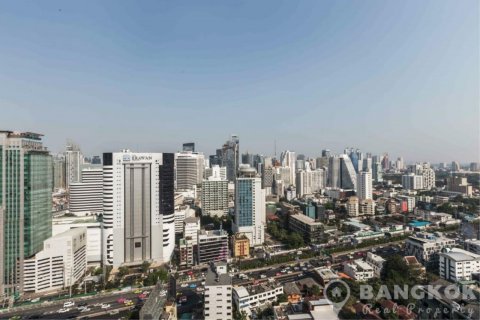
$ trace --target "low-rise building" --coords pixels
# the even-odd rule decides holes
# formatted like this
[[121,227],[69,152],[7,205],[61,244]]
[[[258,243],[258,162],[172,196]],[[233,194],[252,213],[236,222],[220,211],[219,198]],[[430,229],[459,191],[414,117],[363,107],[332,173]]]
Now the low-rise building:
[[233,318],[232,301],[232,280],[230,276],[227,272],[227,267],[225,262],[219,262],[216,264],[211,264],[207,272],[205,282],[205,289],[204,318],[206,319],[225,320],[229,320]]
[[325,287],[329,282],[339,279],[339,276],[333,271],[329,268],[325,267],[314,268],[314,275],[317,280]]
[[198,234],[198,238],[197,253],[198,263],[209,263],[214,262],[225,261],[229,259],[228,233],[223,230],[215,230],[209,231],[201,230]]
[[344,263],[343,267],[343,271],[349,276],[354,279],[358,281],[365,281],[374,277],[374,271],[373,267],[369,264],[360,259],[356,260],[352,260],[354,261]]
[[193,246],[197,245],[197,235],[200,230],[200,219],[197,217],[187,217],[189,218],[185,218],[183,225],[183,232],[184,238],[189,238],[192,240],[192,244]]
[[424,233],[418,233],[409,237],[406,241],[405,246],[405,251],[406,255],[412,255],[416,257],[418,261],[424,265],[430,264],[435,266],[438,265],[438,255],[443,248],[452,248],[455,244],[455,240],[444,237],[440,234],[436,234],[428,233],[422,232]]
[[236,307],[240,312],[244,311],[250,317],[252,309],[256,308],[261,307],[268,303],[272,303],[276,301],[278,296],[284,294],[283,286],[273,281],[265,282],[255,285],[233,287],[233,300]]
[[350,217],[355,217],[359,216],[359,201],[358,197],[354,196],[348,198],[346,205],[347,212]]
[[250,255],[250,240],[245,235],[241,233],[236,233],[232,238],[232,252],[234,257],[239,258],[248,258]]
[[183,238],[179,240],[179,265],[180,267],[187,268],[193,265],[194,263],[193,250],[194,252],[192,241],[190,238]]
[[469,239],[464,241],[464,246],[466,250],[476,254],[480,254],[480,240],[474,239]]
[[461,249],[455,248],[450,249],[446,249],[441,253],[439,255],[439,271],[440,277],[444,279],[449,281],[456,282],[463,280],[472,280],[472,273],[480,273],[480,255]]
[[368,251],[365,261],[367,263],[372,267],[374,271],[374,275],[377,277],[380,277],[382,272],[383,266],[386,260],[379,256]]
[[290,231],[296,232],[302,235],[306,243],[319,243],[323,240],[324,236],[324,227],[323,223],[315,221],[315,220],[302,214],[294,214],[289,216],[288,223]]
[[87,234],[86,228],[74,228],[52,237],[44,241],[44,248],[33,257],[25,260],[23,274],[24,272],[24,291],[37,293],[63,289],[72,286],[84,276],[87,266],[86,252]]
[[375,215],[375,201],[372,199],[364,199],[359,202],[359,214],[362,215]]

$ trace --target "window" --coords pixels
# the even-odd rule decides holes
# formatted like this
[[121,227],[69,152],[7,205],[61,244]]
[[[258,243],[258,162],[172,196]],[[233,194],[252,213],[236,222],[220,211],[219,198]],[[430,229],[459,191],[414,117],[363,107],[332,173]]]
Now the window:
[[141,242],[135,242],[135,248],[140,248],[141,246]]

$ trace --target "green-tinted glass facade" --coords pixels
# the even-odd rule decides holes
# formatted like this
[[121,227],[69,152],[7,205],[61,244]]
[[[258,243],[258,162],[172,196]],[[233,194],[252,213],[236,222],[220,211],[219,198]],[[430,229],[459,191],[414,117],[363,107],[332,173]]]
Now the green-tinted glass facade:
[[17,266],[20,259],[29,257],[43,249],[43,241],[50,237],[52,232],[52,202],[51,198],[52,192],[52,158],[47,151],[17,147],[10,147],[6,145],[0,145],[0,206],[4,207],[3,218],[0,225],[4,229],[0,231],[3,238],[3,257],[0,256],[0,263],[3,263],[3,282],[6,286],[7,292],[11,292],[17,288],[20,281]]
[[30,152],[24,155],[24,253],[26,257],[30,256],[43,249],[43,241],[51,236],[52,232],[52,212],[51,214],[52,202],[51,197],[53,185],[52,184],[52,160],[51,156],[44,153]]

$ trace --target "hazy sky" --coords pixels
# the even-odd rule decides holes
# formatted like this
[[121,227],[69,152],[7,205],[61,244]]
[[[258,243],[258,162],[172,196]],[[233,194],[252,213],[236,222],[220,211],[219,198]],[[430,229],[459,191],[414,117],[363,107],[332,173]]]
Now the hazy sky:
[[77,1],[0,1],[0,129],[25,130],[44,133],[47,146],[53,151],[60,151],[68,137],[76,141],[87,155],[127,148],[139,151],[176,151],[183,142],[194,141],[200,151],[211,154],[233,133],[238,134],[242,151],[272,154],[275,137],[278,150],[289,149],[315,157],[324,147],[340,152],[344,147],[351,146],[376,153],[390,152],[391,156],[403,155],[407,161],[474,161],[479,159],[479,0],[449,0],[279,1]]

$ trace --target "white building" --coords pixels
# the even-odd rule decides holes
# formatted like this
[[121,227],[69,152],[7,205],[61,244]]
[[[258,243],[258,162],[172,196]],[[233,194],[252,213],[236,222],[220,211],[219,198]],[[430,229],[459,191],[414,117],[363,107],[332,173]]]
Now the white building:
[[374,273],[374,276],[379,277],[381,276],[381,272],[383,268],[383,266],[386,260],[381,257],[370,252],[368,252],[366,258],[365,262],[369,264],[373,269]]
[[301,197],[308,194],[312,194],[320,192],[325,186],[324,184],[325,178],[325,171],[322,169],[313,170],[309,170],[307,165],[307,170],[301,170],[296,173],[296,186],[297,196]]
[[197,245],[198,239],[198,233],[200,230],[200,219],[197,217],[187,217],[189,218],[185,218],[183,226],[183,237],[186,239],[191,239],[191,242],[193,246]]
[[374,271],[373,267],[369,264],[360,259],[356,260],[352,260],[354,261],[344,263],[343,267],[346,274],[352,278],[358,281],[365,281],[374,277]]
[[205,283],[204,319],[221,320],[228,320],[233,319],[232,300],[232,280],[230,276],[227,272],[227,267],[225,263],[220,262],[216,264],[211,264],[207,272]]
[[100,213],[103,211],[103,169],[101,166],[97,168],[88,167],[81,170],[81,182],[70,183],[69,198],[69,208],[70,212],[76,215],[86,215]]
[[174,155],[166,153],[133,153],[128,150],[115,153],[104,153],[103,157],[104,173],[104,201],[105,251],[106,263],[118,266],[125,264],[131,265],[140,264],[144,261],[152,261],[158,263],[164,263],[169,261],[173,253],[175,243],[174,206]]
[[451,248],[453,249],[448,249],[443,252],[439,254],[439,271],[440,277],[449,281],[455,282],[463,280],[472,280],[472,273],[480,273],[480,255],[461,249],[455,248]]
[[264,242],[264,232],[266,217],[265,190],[261,188],[261,178],[256,176],[256,170],[247,165],[245,165],[240,167],[240,176],[236,179],[235,194],[235,214],[233,227],[233,231],[237,233],[243,233],[249,238],[251,246],[261,246]]
[[204,175],[205,163],[205,159],[203,153],[192,152],[184,151],[186,152],[176,153],[175,156],[175,169],[176,185],[176,189],[190,189],[197,185],[201,183]]
[[179,206],[175,208],[174,216],[175,228],[175,233],[178,234],[183,234],[184,230],[184,220],[189,217],[195,217],[195,210],[186,205],[182,206]]
[[278,296],[283,294],[283,286],[275,282],[265,282],[255,285],[233,287],[233,300],[236,307],[240,312],[244,311],[250,317],[252,309],[264,306],[268,303],[272,303],[276,301]]
[[412,255],[416,257],[418,261],[424,265],[424,266],[429,263],[436,265],[438,259],[438,255],[443,248],[452,248],[455,244],[455,240],[444,237],[439,234],[422,233],[418,233],[406,239],[405,246],[405,255],[410,256]]
[[227,168],[225,167],[221,167],[218,165],[213,165],[211,168],[207,167],[205,169],[204,177],[207,181],[209,177],[214,176],[219,176],[221,180],[228,180],[227,177]]
[[202,210],[202,214],[212,216],[216,216],[220,217],[228,213],[228,202],[229,198],[228,191],[228,180],[221,177],[219,168],[220,167],[216,166],[212,168],[212,174],[207,179],[202,182],[202,193],[201,198]]
[[83,163],[83,156],[80,150],[77,146],[72,143],[68,143],[70,144],[66,146],[65,158],[66,178],[66,186],[68,190],[71,183],[76,183],[80,181],[81,171],[81,166]]
[[66,288],[71,286],[81,279],[84,275],[87,267],[86,250],[87,235],[86,228],[76,228],[63,232],[44,241],[44,249],[31,258],[25,260],[24,269],[24,291],[38,293]]
[[60,216],[52,219],[52,235],[54,237],[71,229],[80,228],[85,228],[87,233],[86,252],[87,264],[90,266],[97,266],[101,264],[102,260],[102,231],[101,222],[97,221],[96,216],[84,217],[72,217]]
[[372,194],[372,175],[370,171],[362,171],[357,174],[357,195],[360,201],[361,200],[373,199]]
[[283,152],[282,151],[280,158],[280,160],[282,167],[287,167],[290,169],[289,172],[289,184],[295,184],[296,163],[296,153],[288,150],[287,150]]
[[402,175],[402,185],[404,189],[411,190],[417,190],[424,189],[423,182],[423,176],[414,174],[415,173],[411,173],[406,175]]

